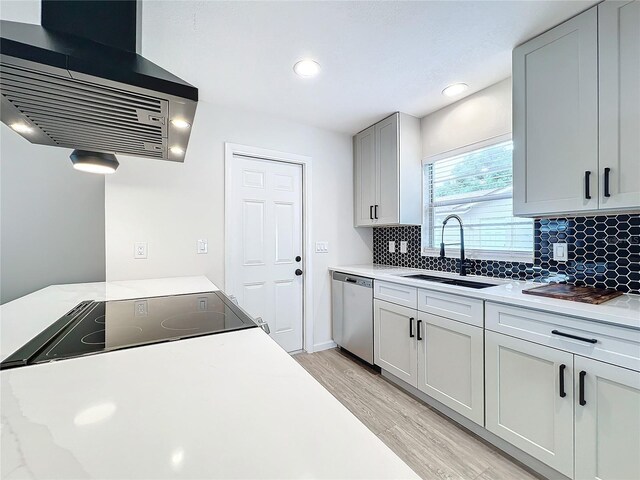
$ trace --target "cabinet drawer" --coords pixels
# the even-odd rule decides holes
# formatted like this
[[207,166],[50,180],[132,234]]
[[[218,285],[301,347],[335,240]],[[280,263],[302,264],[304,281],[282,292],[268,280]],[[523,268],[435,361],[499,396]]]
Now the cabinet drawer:
[[[485,306],[485,329],[505,334],[617,365],[640,371],[640,331],[566,316],[546,313],[528,309],[487,302]],[[564,336],[559,334],[571,335],[596,342],[589,342]]]
[[374,283],[374,297],[389,302],[415,309],[417,305],[417,288],[393,283],[376,281]]
[[457,295],[438,292],[428,290],[418,289],[418,310],[423,312],[430,313],[473,325],[483,327],[483,300],[465,297]]

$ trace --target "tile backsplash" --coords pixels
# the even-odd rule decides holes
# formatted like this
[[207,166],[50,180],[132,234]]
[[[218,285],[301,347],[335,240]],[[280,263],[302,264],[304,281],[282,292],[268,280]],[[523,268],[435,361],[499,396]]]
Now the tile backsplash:
[[[640,214],[626,215],[536,219],[534,223],[534,262],[530,263],[489,260],[469,260],[469,274],[503,278],[526,279],[561,275],[568,283],[614,289],[632,293],[640,294]],[[399,227],[375,227],[373,234],[373,263],[451,272],[458,271],[456,259],[421,256],[421,226],[404,226]],[[559,262],[552,259],[553,243],[566,242],[568,246],[568,262]],[[400,241],[407,241],[407,254],[399,253]],[[391,254],[388,250],[388,241],[396,241],[396,252]]]

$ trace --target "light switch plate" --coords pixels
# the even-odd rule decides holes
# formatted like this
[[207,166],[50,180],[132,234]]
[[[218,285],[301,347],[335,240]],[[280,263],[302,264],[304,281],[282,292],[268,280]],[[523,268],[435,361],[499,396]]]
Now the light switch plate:
[[205,239],[199,239],[197,242],[197,254],[207,254],[208,252],[208,241]]
[[327,241],[320,241],[315,243],[315,252],[318,253],[328,253],[329,251],[329,246]]
[[568,248],[566,243],[553,243],[553,259],[556,261],[560,261],[564,262],[568,261]]
[[134,245],[134,259],[147,259],[147,243],[145,242],[136,242]]
[[388,251],[391,253],[395,253],[395,241],[389,241]]
[[407,241],[401,241],[400,244],[400,253],[407,253]]

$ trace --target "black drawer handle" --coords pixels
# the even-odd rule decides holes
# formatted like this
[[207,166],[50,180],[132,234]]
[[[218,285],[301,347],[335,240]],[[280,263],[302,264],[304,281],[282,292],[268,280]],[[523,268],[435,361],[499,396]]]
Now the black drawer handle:
[[411,317],[409,320],[409,337],[411,338],[415,337],[415,336],[413,332],[413,325],[414,317]]
[[373,205],[370,205],[370,218],[372,221],[374,217],[373,216]]
[[422,335],[421,330],[422,320],[418,320],[417,323],[417,340],[420,341],[422,340]]
[[585,198],[587,199],[591,199],[590,190],[590,179],[591,171],[585,171]]
[[579,403],[582,407],[586,405],[585,392],[585,380],[586,372],[582,370],[579,374]]
[[610,184],[610,173],[611,169],[607,166],[604,170],[604,197],[610,197],[609,182]]
[[378,205],[375,205],[374,208],[374,219],[378,219]]
[[566,396],[564,380],[564,372],[566,368],[566,365],[562,364],[559,367],[559,395],[562,399]]
[[578,336],[566,333],[561,332],[557,330],[552,330],[552,332],[550,333],[557,335],[577,340],[593,344],[597,343],[597,339],[591,339]]

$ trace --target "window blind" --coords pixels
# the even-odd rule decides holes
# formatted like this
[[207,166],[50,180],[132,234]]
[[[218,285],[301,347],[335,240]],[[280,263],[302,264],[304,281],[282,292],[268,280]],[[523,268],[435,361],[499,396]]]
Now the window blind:
[[[442,222],[447,215],[455,214],[462,218],[464,224],[465,248],[471,250],[506,252],[525,254],[531,254],[533,249],[533,220],[525,218],[514,218],[512,212],[512,142],[508,141],[495,144],[458,155],[454,155],[423,165],[423,248],[438,248],[441,241]],[[449,222],[444,233],[444,244],[459,243],[459,230],[456,222]]]

